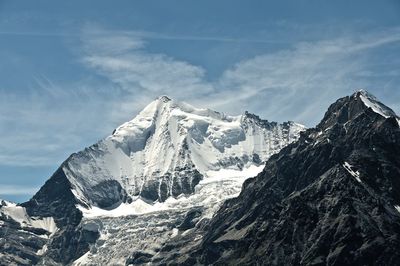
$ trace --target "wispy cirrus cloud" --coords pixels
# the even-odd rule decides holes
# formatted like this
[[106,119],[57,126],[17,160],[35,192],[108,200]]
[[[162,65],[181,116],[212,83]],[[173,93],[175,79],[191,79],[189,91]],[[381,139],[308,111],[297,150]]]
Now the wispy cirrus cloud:
[[67,84],[61,84],[46,75],[35,76],[31,89],[20,95],[0,87],[0,133],[2,137],[0,143],[0,165],[53,165],[59,163],[72,152],[79,150],[112,132],[113,128],[132,117],[157,96],[165,94],[201,107],[206,107],[233,114],[241,114],[245,109],[271,120],[294,120],[312,127],[320,119],[330,103],[360,87],[369,89],[399,112],[400,95],[395,93],[394,87],[397,82],[400,63],[396,58],[380,57],[380,52],[388,47],[399,50],[399,29],[393,28],[358,36],[350,35],[319,41],[297,43],[289,48],[273,50],[241,61],[226,68],[219,77],[209,80],[206,68],[166,54],[151,52],[147,45],[156,38],[155,33],[148,34],[125,31],[113,31],[92,27],[85,27],[79,36],[81,49],[75,55],[79,61],[92,75],[86,79],[74,80]]
[[179,60],[162,53],[151,53],[146,50],[146,40],[141,37],[134,32],[115,32],[103,30],[96,28],[86,28],[83,32],[82,41],[84,52],[82,62],[91,68],[97,71],[119,85],[124,89],[129,90],[133,90],[138,89],[143,90],[143,94],[155,92],[165,91],[165,93],[172,93],[177,90],[184,95],[210,93],[214,89],[205,80],[205,71],[202,67],[191,64],[185,61]]
[[[34,78],[35,82],[31,89],[22,94],[0,89],[0,133],[1,137],[0,144],[0,165],[33,166],[47,166],[61,163],[69,154],[78,150],[105,136],[106,129],[110,129],[112,125],[107,114],[107,110],[111,109],[114,102],[118,95],[104,90],[77,83],[68,85],[60,85],[43,76]],[[70,86],[75,87],[72,91]]]
[[[368,76],[359,74],[373,71],[371,66],[380,60],[371,61],[371,55],[389,45],[398,46],[400,41],[400,28],[394,28],[361,35],[349,35],[322,41],[298,43],[288,49],[278,50],[246,59],[226,69],[218,79],[207,81],[205,68],[177,60],[164,54],[156,54],[146,51],[146,44],[142,37],[134,32],[112,32],[95,29],[95,35],[87,27],[83,43],[96,45],[84,45],[87,49],[83,61],[86,65],[125,89],[134,98],[139,97],[141,103],[146,97],[153,98],[163,93],[195,104],[237,114],[247,109],[274,120],[296,120],[311,126],[318,121],[329,104],[337,98],[350,93],[356,89],[362,87],[372,90],[379,90],[381,86],[390,86],[383,72],[377,72],[373,82]],[[108,51],[120,51],[117,55],[98,50],[103,40],[98,37],[103,34],[111,39],[123,39],[127,42],[109,41],[114,46]],[[399,66],[399,62],[385,61],[386,67]],[[127,49],[129,43],[140,43]],[[391,82],[397,78],[392,76]]]
[[165,54],[157,53],[151,53],[146,50],[146,41],[132,32],[119,32],[115,33],[95,28],[86,28],[83,32],[82,41],[83,50],[82,63],[99,74],[107,78],[124,91],[124,97],[117,102],[113,112],[114,117],[124,116],[128,113],[134,113],[160,95],[166,94],[176,98],[189,100],[197,98],[204,98],[214,93],[214,87],[210,83],[205,81],[206,70],[201,67],[194,65],[184,61],[175,59]]
[[[329,104],[338,98],[351,93],[356,89],[362,87],[377,93],[384,86],[389,86],[385,71],[377,71],[374,79],[361,75],[362,72],[371,71],[374,64],[384,61],[385,67],[390,68],[399,68],[399,62],[395,61],[390,62],[385,59],[376,59],[372,62],[370,58],[371,54],[391,45],[400,48],[400,29],[395,29],[357,37],[350,36],[310,43],[300,43],[290,49],[262,55],[240,62],[224,72],[218,83],[220,87],[229,89],[220,91],[219,96],[213,99],[220,99],[214,104],[223,108],[229,108],[233,101],[241,101],[247,103],[253,110],[273,119],[290,119],[304,123],[310,126],[319,121]],[[397,77],[391,77],[391,83]],[[234,94],[240,97],[228,97]]]

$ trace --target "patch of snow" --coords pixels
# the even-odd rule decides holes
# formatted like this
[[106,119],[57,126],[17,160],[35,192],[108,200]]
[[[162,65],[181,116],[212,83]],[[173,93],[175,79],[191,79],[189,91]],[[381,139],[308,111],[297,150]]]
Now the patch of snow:
[[171,236],[169,237],[173,238],[177,236],[179,231],[177,228],[174,228],[172,231]]
[[89,254],[90,256],[90,251],[89,251],[83,255],[72,263],[72,266],[76,266],[87,265],[87,264],[91,262],[90,261],[88,258]]
[[22,232],[26,234],[35,235],[33,236],[39,237],[45,239],[49,239],[49,236],[44,234],[45,235],[38,235],[28,230],[20,229],[19,229],[16,231]]
[[221,169],[217,171],[211,170],[210,170],[206,172],[206,177],[200,182],[204,184],[208,182],[215,182],[215,179],[219,179],[218,180],[226,178],[242,178],[246,179],[250,177],[253,177],[260,173],[264,168],[266,166],[262,165],[259,166],[255,165],[250,165],[249,167],[243,170],[227,169]]
[[2,206],[0,210],[0,215],[5,215],[19,223],[20,223],[21,227],[29,227],[40,228],[45,230],[51,233],[57,232],[57,227],[53,218],[54,217],[44,217],[42,218],[30,217],[27,213],[25,208],[9,202],[6,206]]
[[[130,203],[123,203],[111,210],[107,210],[96,207],[92,207],[88,209],[78,204],[77,208],[82,212],[84,217],[89,219],[99,217],[117,217],[133,215],[141,215],[156,212],[174,209],[189,208],[199,205],[214,205],[228,198],[237,196],[240,192],[242,184],[247,178],[254,177],[263,170],[264,166],[258,166],[252,165],[242,170],[224,169],[217,171],[210,170],[206,173],[206,177],[196,186],[196,190],[194,194],[187,197],[182,195],[182,196],[176,198],[170,197],[164,202],[147,203],[139,197],[137,197]],[[204,216],[212,216],[212,213],[208,213]]]
[[379,102],[379,100],[374,96],[363,90],[360,90],[360,99],[362,100],[366,107],[370,107],[375,113],[377,113],[386,118],[387,118],[391,116],[397,117],[396,116],[395,112],[386,106]]
[[44,254],[47,250],[48,248],[46,243],[41,249],[36,252],[36,254],[40,256]]
[[344,162],[343,166],[357,181],[361,183],[362,181],[361,182],[359,171],[353,171],[353,166],[348,163],[349,162]]
[[396,210],[400,213],[400,206],[398,205],[396,205],[394,206]]
[[117,217],[131,215],[138,215],[158,211],[165,209],[163,204],[159,203],[151,204],[147,203],[140,198],[136,198],[132,203],[122,203],[117,207],[111,210],[107,210],[96,207],[95,206],[87,209],[80,205],[77,205],[78,209],[82,212],[84,217],[88,218],[101,217]]

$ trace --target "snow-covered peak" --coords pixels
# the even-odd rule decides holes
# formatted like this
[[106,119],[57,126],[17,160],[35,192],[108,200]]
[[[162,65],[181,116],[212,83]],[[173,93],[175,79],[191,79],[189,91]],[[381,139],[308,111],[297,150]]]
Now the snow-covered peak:
[[4,206],[16,206],[16,203],[10,202],[9,201],[0,199],[0,208]]
[[362,101],[367,108],[370,108],[375,112],[381,115],[386,118],[391,117],[397,117],[396,113],[390,108],[383,104],[373,95],[365,90],[361,89],[353,93],[353,97],[356,97],[362,100]]
[[161,96],[149,104],[132,120],[123,124],[113,132],[112,138],[121,140],[125,136],[130,136],[135,135],[135,132],[141,131],[145,128],[149,128],[154,124],[158,123],[162,120],[168,120],[172,117],[176,117],[178,119],[189,119],[209,121],[213,119],[231,121],[239,118],[237,117],[230,117],[218,112],[208,109],[197,108],[184,102],[175,101],[167,96]]
[[400,119],[393,110],[388,107],[380,102],[377,98],[368,92],[364,90],[358,90],[351,95],[339,99],[333,104],[329,107],[322,120],[316,127],[322,130],[326,130],[331,128],[335,128],[335,126],[340,125],[344,126],[346,131],[346,125],[351,121],[360,117],[361,115],[370,114],[370,111],[374,112],[379,116],[386,118],[390,118],[394,120],[391,122],[397,121],[397,124],[400,128]]
[[189,104],[177,101],[165,96],[161,96],[149,104],[132,120],[123,124],[114,131],[112,135],[92,146],[70,157],[63,165],[63,169],[72,186],[72,191],[77,199],[85,205],[111,209],[115,207],[122,202],[130,201],[140,197],[148,201],[164,201],[168,198],[194,194],[196,185],[203,179],[208,178],[209,172],[230,169],[239,171],[252,166],[258,166],[289,143],[298,139],[300,131],[304,130],[304,126],[293,123],[286,123],[280,124],[261,119],[254,115],[231,116],[208,109],[197,108]]
[[165,103],[171,101],[171,98],[165,95],[161,95],[163,96],[159,96],[157,99]]

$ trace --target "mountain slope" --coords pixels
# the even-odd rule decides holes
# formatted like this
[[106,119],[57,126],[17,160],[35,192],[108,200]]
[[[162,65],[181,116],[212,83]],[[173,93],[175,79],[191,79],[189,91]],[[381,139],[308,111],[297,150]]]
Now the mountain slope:
[[202,242],[195,250],[190,250],[185,263],[245,265],[249,264],[278,265],[398,265],[400,258],[400,139],[399,119],[394,112],[365,91],[359,91],[351,96],[342,98],[330,106],[323,119],[317,127],[304,132],[298,141],[289,145],[269,159],[263,172],[256,177],[245,182],[240,196],[226,201],[209,224]]
[[[28,216],[40,219],[44,217],[54,219],[57,229],[47,241],[42,241],[33,250],[22,247],[23,255],[30,254],[30,259],[24,260],[22,264],[30,264],[38,261],[43,265],[67,264],[85,254],[101,236],[103,216],[139,215],[155,211],[161,211],[155,223],[165,218],[167,210],[179,208],[186,210],[179,217],[184,219],[186,212],[197,206],[201,207],[202,217],[210,217],[222,201],[237,194],[245,177],[253,176],[269,157],[291,142],[297,140],[304,127],[292,122],[283,123],[269,122],[249,113],[239,116],[230,116],[206,109],[199,109],[163,96],[150,103],[136,118],[116,128],[112,135],[87,148],[82,151],[71,155],[35,195],[31,200],[18,206],[24,209]],[[6,254],[12,259],[18,260],[18,256],[11,251]],[[5,220],[10,217],[0,209],[1,219]]]

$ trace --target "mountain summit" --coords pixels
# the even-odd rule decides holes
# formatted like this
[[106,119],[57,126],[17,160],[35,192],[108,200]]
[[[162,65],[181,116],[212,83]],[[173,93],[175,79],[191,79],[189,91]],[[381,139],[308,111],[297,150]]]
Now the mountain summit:
[[395,113],[394,111],[380,102],[376,97],[364,90],[359,90],[350,96],[345,97],[340,99],[334,104],[330,106],[324,117],[317,127],[324,130],[336,124],[342,125],[348,123],[350,120],[355,119],[366,112],[373,112],[385,118],[390,118],[391,116],[394,121],[400,121],[399,117]]
[[89,208],[93,206],[108,209],[113,208],[122,202],[133,201],[137,196],[147,201],[164,201],[169,197],[175,197],[192,194],[196,185],[212,171],[223,169],[241,170],[255,164],[259,165],[269,157],[291,142],[295,140],[304,127],[292,122],[281,124],[262,124],[256,123],[246,115],[233,117],[207,109],[199,109],[185,103],[173,100],[166,96],[161,96],[147,106],[132,120],[122,125],[115,130],[112,135],[79,153],[74,154],[63,164],[62,169],[72,187],[72,191],[82,206]]

